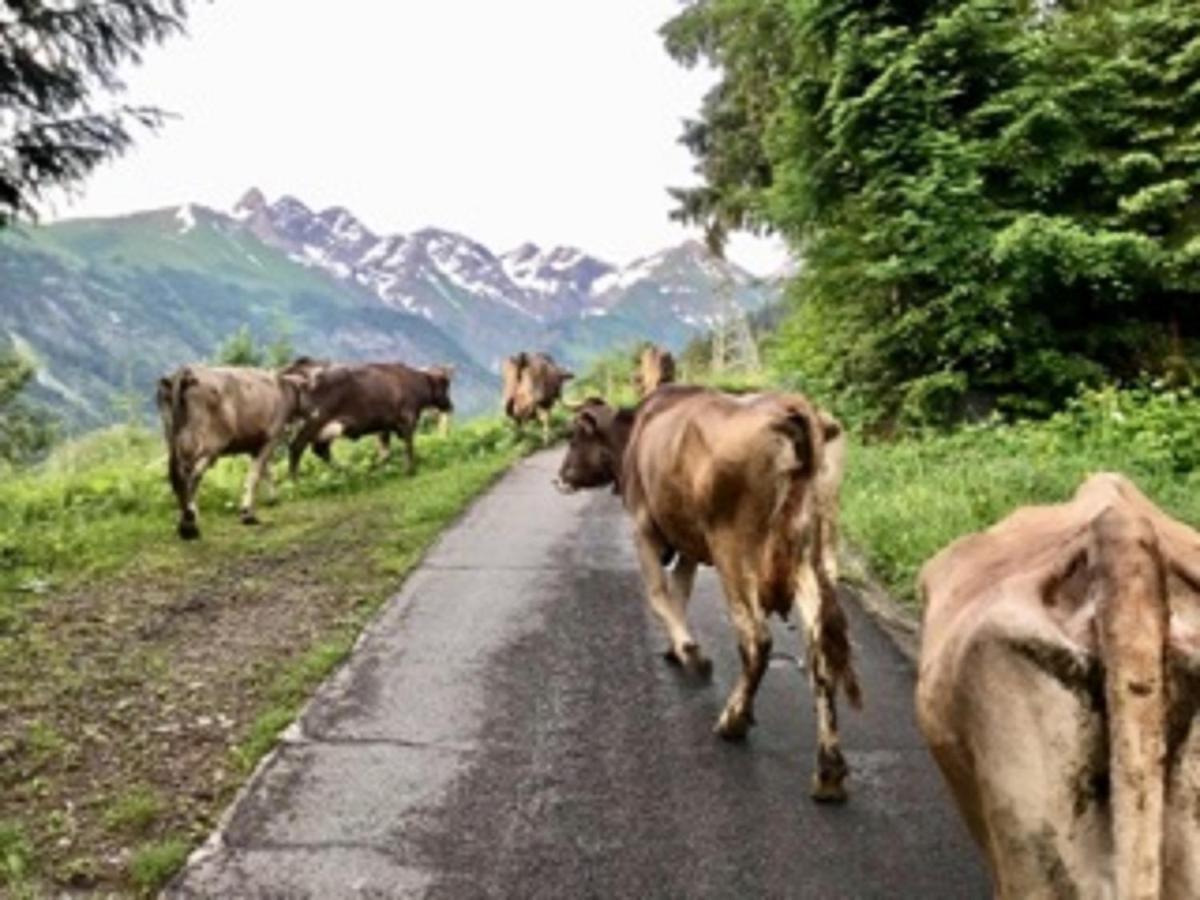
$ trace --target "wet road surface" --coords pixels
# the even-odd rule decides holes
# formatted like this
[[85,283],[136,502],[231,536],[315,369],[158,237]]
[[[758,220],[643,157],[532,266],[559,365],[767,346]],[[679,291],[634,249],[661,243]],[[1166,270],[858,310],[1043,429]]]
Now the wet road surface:
[[806,795],[816,753],[811,698],[801,670],[798,633],[773,620],[775,651],[756,705],[758,725],[743,745],[723,743],[711,730],[740,664],[714,572],[701,569],[689,614],[698,639],[716,666],[712,684],[697,683],[660,660],[666,643],[642,598],[631,541],[617,498],[601,491],[560,497],[549,484],[562,451],[547,451],[521,463],[444,535],[362,640],[351,661],[324,688],[229,813],[224,826],[166,892],[171,897],[698,898],[986,898],[990,894],[981,865],[914,726],[911,666],[853,603],[847,603],[866,706],[861,713],[842,708],[842,740],[852,771],[849,804],[818,807]]

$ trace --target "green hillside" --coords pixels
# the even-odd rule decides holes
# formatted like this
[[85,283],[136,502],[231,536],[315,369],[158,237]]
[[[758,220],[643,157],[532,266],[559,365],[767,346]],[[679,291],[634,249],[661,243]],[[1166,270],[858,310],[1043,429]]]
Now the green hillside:
[[114,418],[114,404],[122,394],[138,396],[142,411],[149,411],[153,383],[160,374],[184,362],[210,358],[216,345],[244,324],[263,340],[287,333],[298,352],[343,358],[394,358],[419,363],[445,362],[457,365],[456,398],[467,413],[489,405],[496,389],[494,378],[472,362],[461,347],[425,319],[383,307],[366,292],[298,264],[202,209],[194,209],[189,220],[171,211],[144,213],[118,219],[72,221],[37,229],[15,229],[0,233],[0,343],[35,357],[40,369],[34,396],[43,402],[69,410],[68,428],[76,431]]

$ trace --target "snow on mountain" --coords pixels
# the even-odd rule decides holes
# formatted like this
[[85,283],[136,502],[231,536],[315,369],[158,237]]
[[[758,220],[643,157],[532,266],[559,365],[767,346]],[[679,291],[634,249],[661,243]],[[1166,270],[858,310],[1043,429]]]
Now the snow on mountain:
[[514,348],[537,342],[540,333],[553,334],[560,323],[581,322],[623,312],[623,333],[661,340],[711,327],[716,286],[731,282],[751,307],[764,301],[749,288],[753,279],[742,269],[712,257],[700,242],[690,241],[619,268],[571,246],[542,247],[528,242],[499,256],[470,237],[431,227],[406,235],[381,235],[372,231],[342,206],[316,211],[287,194],[270,203],[260,190],[252,188],[234,205],[233,220],[264,242],[285,252],[293,260],[369,290],[386,306],[420,315],[459,338],[484,366],[492,366]]

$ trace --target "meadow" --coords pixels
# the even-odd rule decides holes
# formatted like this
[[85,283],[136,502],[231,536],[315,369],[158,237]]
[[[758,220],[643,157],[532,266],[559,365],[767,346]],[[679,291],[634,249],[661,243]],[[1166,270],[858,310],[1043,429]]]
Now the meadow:
[[335,470],[307,457],[298,481],[280,481],[278,502],[261,504],[262,525],[250,529],[237,522],[236,508],[245,461],[223,460],[207,475],[200,491],[202,541],[184,543],[175,538],[175,504],[165,480],[165,454],[160,434],[138,427],[111,428],[65,444],[36,468],[0,470],[0,879],[0,895],[38,897],[71,888],[146,895],[161,886],[212,828],[222,809],[321,680],[345,657],[361,629],[399,584],[437,534],[507,467],[538,444],[495,419],[456,427],[445,437],[426,432],[418,438],[419,473],[406,477],[401,453],[376,466],[373,441],[335,446]]
[[886,442],[857,442],[851,449],[842,496],[842,520],[846,536],[866,557],[872,572],[911,612],[920,612],[915,579],[922,563],[955,538],[988,527],[1020,505],[1066,501],[1088,474],[1103,471],[1122,472],[1167,513],[1200,528],[1200,398],[1190,391],[1147,388],[1123,390],[1107,389],[1084,392],[1063,410],[1045,420],[969,425],[953,431],[929,431]]

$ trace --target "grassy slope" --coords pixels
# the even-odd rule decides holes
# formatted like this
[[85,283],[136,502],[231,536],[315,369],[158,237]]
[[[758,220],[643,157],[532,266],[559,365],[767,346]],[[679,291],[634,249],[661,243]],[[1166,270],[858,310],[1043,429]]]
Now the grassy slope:
[[1200,400],[1184,392],[1163,394],[1105,391],[1088,396],[1048,422],[965,429],[957,433],[852,448],[842,495],[843,521],[847,536],[866,553],[872,569],[904,604],[917,611],[915,578],[922,563],[955,538],[988,527],[1020,505],[1067,500],[1089,472],[1121,471],[1166,512],[1200,528]]
[[[245,323],[260,338],[271,339],[286,327],[298,352],[348,358],[403,358],[417,363],[448,362],[458,365],[457,396],[463,411],[479,411],[493,403],[498,379],[478,367],[452,339],[423,318],[383,307],[363,292],[296,263],[203,210],[196,209],[196,224],[184,233],[171,211],[144,213],[113,220],[76,220],[38,229],[14,230],[0,235],[0,348],[13,339],[35,354],[51,379],[70,387],[73,411],[68,425],[93,425],[114,419],[110,407],[115,391],[133,390],[148,410],[156,377],[184,361],[208,358],[219,343]],[[40,388],[42,399],[54,399],[53,388]]]
[[424,436],[417,447],[423,463],[415,478],[401,476],[401,464],[369,467],[370,442],[334,448],[345,469],[333,472],[308,459],[299,483],[282,485],[282,503],[263,508],[264,526],[247,530],[233,515],[245,463],[226,459],[208,474],[201,490],[202,542],[182,544],[173,535],[174,510],[164,478],[161,445],[152,433],[114,430],[64,448],[43,469],[0,477],[0,701],[0,895],[38,895],[69,886],[125,892],[150,891],[171,874],[208,830],[237,787],[317,684],[346,655],[357,633],[441,529],[502,470],[530,447],[499,422],[473,424],[444,438]]

